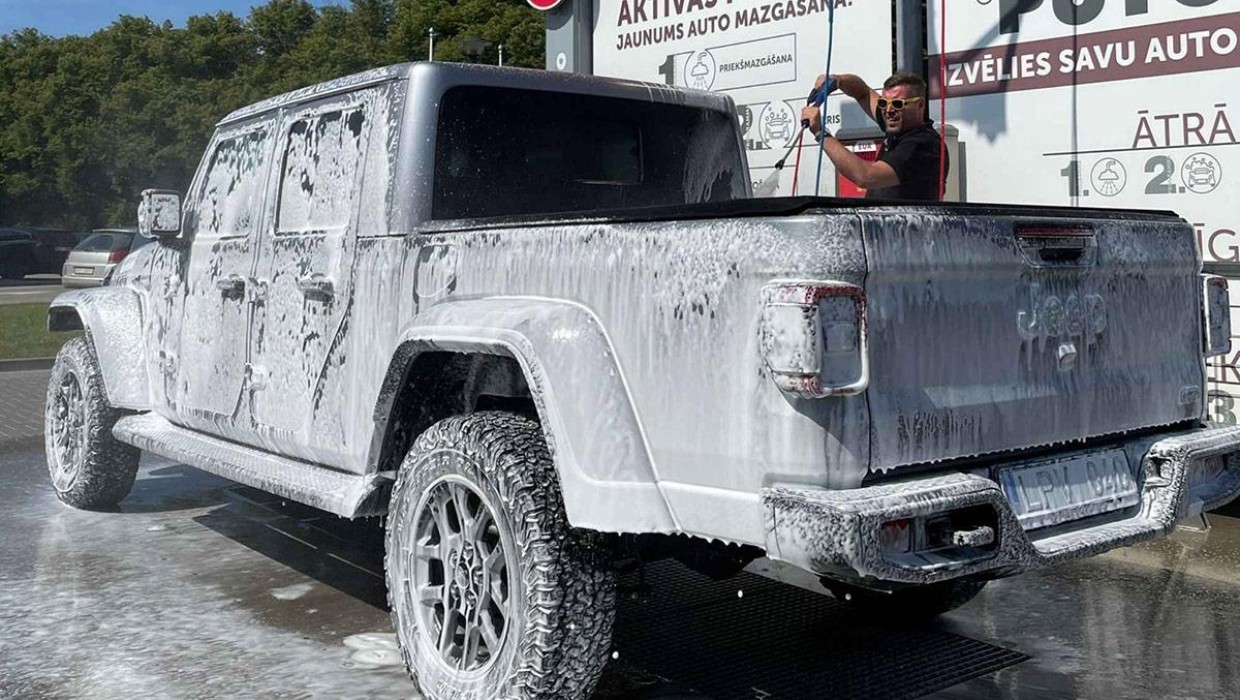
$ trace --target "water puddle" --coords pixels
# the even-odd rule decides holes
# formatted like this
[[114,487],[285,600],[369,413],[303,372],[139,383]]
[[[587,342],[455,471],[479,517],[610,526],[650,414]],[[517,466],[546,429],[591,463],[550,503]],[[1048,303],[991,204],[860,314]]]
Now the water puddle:
[[301,583],[270,590],[272,596],[280,600],[295,600],[302,597],[313,589],[313,583]]
[[353,651],[345,663],[345,667],[360,670],[375,670],[397,668],[403,669],[404,665],[394,633],[363,633],[346,637],[342,642]]

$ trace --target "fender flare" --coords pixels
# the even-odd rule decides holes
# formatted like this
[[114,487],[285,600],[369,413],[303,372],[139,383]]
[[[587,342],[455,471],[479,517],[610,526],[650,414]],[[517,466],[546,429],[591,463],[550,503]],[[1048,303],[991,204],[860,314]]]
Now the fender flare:
[[[401,333],[376,406],[376,445],[381,443],[398,389],[412,363],[423,352],[448,352],[497,355],[512,358],[520,365],[531,393],[560,482],[569,523],[577,527],[613,533],[679,533],[679,528],[659,485],[658,473],[630,396],[621,366],[600,320],[585,306],[565,300],[524,297],[490,297],[440,303],[415,318]],[[378,460],[378,449],[372,448],[371,461]]]
[[95,289],[72,291],[60,294],[51,302],[48,312],[48,331],[84,330],[92,343],[100,364],[108,401],[114,407],[132,410],[150,410],[150,401],[141,299],[136,291],[128,287],[106,286]]

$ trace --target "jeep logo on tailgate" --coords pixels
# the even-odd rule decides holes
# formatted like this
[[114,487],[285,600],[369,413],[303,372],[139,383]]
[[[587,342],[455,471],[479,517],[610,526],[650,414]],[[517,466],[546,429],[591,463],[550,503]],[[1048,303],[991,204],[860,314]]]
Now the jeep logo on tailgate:
[[1031,301],[1030,308],[1017,311],[1017,327],[1021,337],[1025,341],[1082,337],[1086,345],[1092,344],[1105,330],[1107,323],[1107,311],[1104,299],[1099,294],[1069,294],[1065,299],[1055,295],[1044,295],[1040,284],[1032,284],[1030,292]]

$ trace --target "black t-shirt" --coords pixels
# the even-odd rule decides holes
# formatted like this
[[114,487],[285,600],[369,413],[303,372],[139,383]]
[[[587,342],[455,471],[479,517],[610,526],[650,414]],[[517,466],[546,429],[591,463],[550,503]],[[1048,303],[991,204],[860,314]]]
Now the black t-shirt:
[[901,183],[893,187],[868,190],[866,199],[939,200],[939,165],[941,149],[940,138],[931,120],[921,126],[894,136],[887,136],[883,146],[883,151],[878,160],[886,163],[895,171]]

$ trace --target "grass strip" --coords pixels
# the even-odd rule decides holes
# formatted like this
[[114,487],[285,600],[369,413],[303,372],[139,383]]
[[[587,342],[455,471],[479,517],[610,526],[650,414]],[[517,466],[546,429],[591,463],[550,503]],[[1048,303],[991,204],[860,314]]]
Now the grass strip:
[[81,332],[48,332],[47,327],[47,303],[29,303],[27,304],[0,305],[0,360],[46,358],[53,357],[64,342]]

